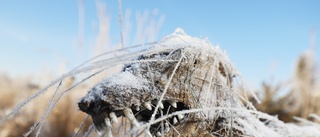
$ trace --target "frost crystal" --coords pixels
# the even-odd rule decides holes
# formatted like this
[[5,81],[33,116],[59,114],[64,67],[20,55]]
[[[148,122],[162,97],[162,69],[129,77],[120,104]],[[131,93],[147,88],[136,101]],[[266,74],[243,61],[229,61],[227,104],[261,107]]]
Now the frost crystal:
[[[186,136],[208,135],[221,136],[256,136],[269,137],[298,135],[297,130],[298,126],[283,123],[275,117],[257,111],[239,91],[240,86],[233,82],[236,78],[241,78],[237,71],[228,58],[226,52],[221,50],[218,46],[214,46],[205,39],[196,38],[188,35],[179,27],[174,33],[167,36],[162,40],[158,42],[151,48],[138,55],[132,59],[132,63],[125,64],[123,71],[100,82],[79,102],[80,109],[92,116],[95,126],[99,130],[106,125],[103,120],[110,113],[114,113],[118,116],[124,116],[128,118],[134,126],[128,134],[132,133],[136,134],[142,130],[147,134],[156,135],[175,136],[179,135]],[[307,127],[300,127],[299,135],[320,135],[320,131]],[[171,125],[175,127],[172,128],[166,125]],[[161,125],[161,121],[166,123]],[[201,126],[201,130],[196,129]],[[141,125],[136,122],[144,123]],[[244,99],[245,105],[241,99]],[[243,92],[247,92],[246,88]]]

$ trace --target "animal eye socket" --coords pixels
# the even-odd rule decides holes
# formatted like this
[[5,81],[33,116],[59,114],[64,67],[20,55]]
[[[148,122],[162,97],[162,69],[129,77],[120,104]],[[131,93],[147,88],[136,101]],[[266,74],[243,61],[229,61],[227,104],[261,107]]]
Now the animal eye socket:
[[198,64],[198,61],[196,59],[194,62],[194,65]]
[[159,53],[166,56],[170,54],[169,52],[161,52],[163,53]]

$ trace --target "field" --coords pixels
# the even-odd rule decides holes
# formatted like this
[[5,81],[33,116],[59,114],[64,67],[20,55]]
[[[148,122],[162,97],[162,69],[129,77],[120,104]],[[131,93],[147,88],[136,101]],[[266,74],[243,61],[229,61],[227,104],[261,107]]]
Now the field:
[[[296,57],[296,63],[293,69],[294,73],[284,81],[277,82],[270,80],[263,81],[258,89],[252,90],[245,85],[245,81],[224,51],[211,43],[206,39],[190,36],[179,28],[161,40],[153,42],[165,18],[155,10],[136,15],[137,24],[130,33],[130,19],[131,13],[125,12],[125,19],[121,20],[122,12],[119,13],[120,34],[121,42],[111,44],[110,27],[110,17],[105,12],[107,7],[102,3],[96,2],[98,23],[97,28],[97,34],[92,50],[93,54],[90,60],[84,60],[77,66],[58,76],[54,75],[54,70],[50,72],[40,72],[36,75],[32,75],[11,77],[4,72],[0,72],[0,137],[37,136],[41,137],[96,136],[154,136],[159,137],[192,136],[207,137],[226,136],[230,137],[251,136],[259,136],[263,137],[274,136],[320,136],[320,74],[316,59],[315,45],[301,52],[300,56]],[[130,41],[128,36],[135,31],[134,39]],[[83,34],[80,34],[79,44],[83,44]],[[132,43],[138,43],[141,45],[125,46]],[[81,0],[79,0],[79,8],[81,11]],[[118,5],[121,12],[121,0]],[[247,65],[253,65],[249,61]],[[81,27],[81,18],[79,22]]]
[[[104,53],[56,79],[50,85],[38,85],[29,77],[18,78],[14,79],[2,74],[1,79],[1,112],[1,127],[0,136],[19,136],[23,135],[30,136],[86,136],[97,136],[97,132],[92,132],[95,127],[102,134],[108,136],[121,136],[129,134],[145,136],[149,134],[171,136],[209,136],[299,136],[303,135],[310,136],[319,136],[319,96],[317,84],[317,74],[312,70],[316,69],[315,62],[312,62],[314,53],[310,50],[298,57],[295,71],[290,82],[285,84],[281,83],[271,84],[266,82],[262,84],[261,91],[257,91],[257,96],[240,84],[233,84],[233,77],[239,79],[233,68],[229,63],[224,53],[212,47],[201,47],[197,50],[175,51],[183,43],[194,45],[201,45],[202,40],[188,36],[181,29],[177,29],[175,33],[170,35],[158,44],[168,43],[172,45],[163,49],[159,48],[149,51],[141,50],[122,56],[111,57]],[[101,110],[105,104],[95,104],[106,94],[110,94],[104,101],[116,99],[120,99],[120,104],[108,105],[104,107],[120,107],[121,101],[126,105],[126,100],[140,99],[148,93],[141,92],[138,79],[148,77],[150,71],[156,77],[145,82],[157,81],[157,71],[167,75],[163,82],[163,76],[154,86],[159,87],[160,93],[164,92],[162,97],[155,91],[152,101],[161,100],[163,104],[155,103],[154,106],[145,102],[145,98],[138,105],[144,109],[132,112],[136,115],[130,118],[130,114],[115,111],[120,125],[116,124],[112,118],[113,128],[104,121],[100,128],[100,115],[92,127],[91,116],[95,120],[97,115],[104,114],[105,110]],[[161,105],[164,110],[169,112],[169,115],[157,115],[154,122],[168,121],[172,128],[161,128],[162,132],[153,126],[152,122],[143,120],[151,116],[152,112]],[[180,80],[190,67],[195,72],[187,75],[186,79],[197,78],[190,81],[191,87],[176,89]],[[106,85],[110,92],[105,90],[102,84],[103,95],[99,90],[92,89],[94,85],[98,89],[100,81],[108,76],[111,81],[106,81]],[[121,75],[109,76],[117,73],[122,68],[118,65],[134,62],[125,68],[131,73]],[[170,65],[176,65],[175,69],[160,69],[166,66],[162,62]],[[113,98],[122,92],[133,95]],[[194,129],[194,122],[201,125],[204,129]],[[185,97],[175,95],[174,90],[179,90]],[[123,53],[125,48],[108,53]],[[212,82],[212,86],[205,84],[198,80]],[[287,93],[281,96],[282,88],[288,89]],[[149,123],[151,127],[149,133],[144,129]],[[213,54],[212,59],[200,56]],[[195,56],[191,54],[196,54],[196,58],[188,60],[188,56]],[[139,78],[130,78],[133,72]],[[151,64],[144,67],[143,62],[150,62]],[[154,59],[162,65],[151,63]],[[169,78],[170,73],[179,76]],[[208,62],[213,61],[213,71],[211,66]],[[133,129],[140,127],[136,130],[130,130],[130,122]],[[139,121],[138,112],[142,114]],[[213,50],[213,53],[202,53]],[[191,132],[183,132],[186,128]],[[135,67],[129,68],[138,64],[140,67]],[[170,109],[170,104],[176,109]],[[221,63],[214,63],[217,59]],[[166,51],[173,52],[167,55]],[[211,71],[216,73],[208,75]],[[137,97],[131,96],[139,93]],[[210,125],[212,121],[217,124]],[[102,130],[107,125],[106,131]],[[87,112],[89,116],[81,111]],[[126,92],[127,88],[132,89]],[[174,60],[174,64],[169,62]],[[172,72],[162,72],[168,70]],[[203,117],[202,113],[207,114]],[[200,100],[195,102],[191,100]],[[77,105],[78,101],[80,110]],[[149,85],[147,88],[153,87]],[[190,92],[191,88],[194,92]]]

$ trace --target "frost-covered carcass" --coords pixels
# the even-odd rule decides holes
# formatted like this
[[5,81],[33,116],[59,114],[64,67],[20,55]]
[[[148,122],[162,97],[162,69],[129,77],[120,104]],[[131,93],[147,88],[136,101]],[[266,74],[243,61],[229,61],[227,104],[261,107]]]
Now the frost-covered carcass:
[[[121,72],[105,79],[93,87],[84,98],[78,103],[80,110],[91,115],[96,130],[101,133],[105,132],[107,136],[115,135],[119,136],[119,132],[111,131],[119,121],[119,117],[125,117],[131,124],[131,129],[120,135],[122,136],[129,135],[137,136],[141,135],[150,136],[245,136],[283,136],[288,135],[290,129],[285,127],[283,123],[272,117],[263,113],[258,112],[247,101],[246,106],[242,103],[246,101],[235,85],[234,78],[239,75],[225,53],[219,47],[211,45],[206,39],[195,38],[187,35],[181,29],[177,29],[176,32],[166,37],[162,40],[158,42],[151,48],[139,55],[124,66]],[[261,119],[268,122],[260,122]]]

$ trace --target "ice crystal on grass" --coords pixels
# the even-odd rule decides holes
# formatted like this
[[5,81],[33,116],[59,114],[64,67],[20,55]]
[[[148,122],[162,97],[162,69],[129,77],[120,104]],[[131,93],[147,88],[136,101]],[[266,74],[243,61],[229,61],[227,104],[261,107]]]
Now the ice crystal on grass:
[[74,77],[81,74],[86,74],[87,76],[67,89],[57,92],[59,98],[49,104],[47,112],[43,115],[46,117],[55,103],[72,89],[84,83],[84,82],[116,65],[123,65],[122,70],[118,73],[108,77],[101,81],[96,83],[82,99],[78,103],[80,110],[88,114],[92,117],[93,126],[84,134],[88,137],[94,128],[102,135],[109,136],[195,136],[259,136],[263,137],[274,136],[320,136],[319,127],[316,123],[311,123],[301,120],[305,125],[287,124],[282,122],[275,117],[262,112],[257,111],[248,100],[247,95],[252,93],[247,89],[239,89],[243,83],[237,83],[238,80],[243,81],[239,73],[229,59],[226,53],[218,47],[213,45],[206,39],[192,37],[186,34],[183,30],[179,28],[174,33],[155,43],[147,44],[142,48],[138,46],[138,50],[129,53],[129,48],[117,50],[127,54],[115,54],[115,57],[109,57],[103,56],[114,52],[102,54],[88,61],[66,74],[57,79],[51,84],[41,90],[19,105],[13,112],[1,119],[0,123],[7,119],[11,115],[17,113],[23,106],[42,94],[49,88],[61,81],[70,76]]
[[[288,129],[287,125],[272,116],[259,112],[247,101],[247,97],[243,97],[235,87],[239,86],[234,84],[234,79],[241,78],[237,71],[228,58],[227,54],[218,47],[211,44],[205,39],[195,38],[187,35],[182,29],[178,28],[173,34],[169,35],[133,60],[133,62],[125,65],[122,72],[104,80],[92,88],[87,95],[80,101],[79,106],[81,110],[91,115],[95,125],[99,131],[107,128],[104,119],[109,119],[108,113],[116,113],[118,117],[128,117],[131,124],[137,126],[132,126],[131,130],[123,135],[151,134],[157,136],[175,136],[179,135],[186,136],[196,136],[203,134],[221,136],[286,136]],[[131,110],[135,117],[127,114],[126,110]],[[196,128],[184,134],[183,130]],[[157,102],[150,107],[150,102]],[[248,103],[243,105],[241,99]],[[141,125],[133,124],[138,121]],[[92,94],[99,95],[92,98]],[[195,127],[202,127],[201,131]],[[263,121],[269,121],[269,123],[261,122]],[[132,85],[132,80],[136,82]],[[249,91],[246,88],[244,92]]]

